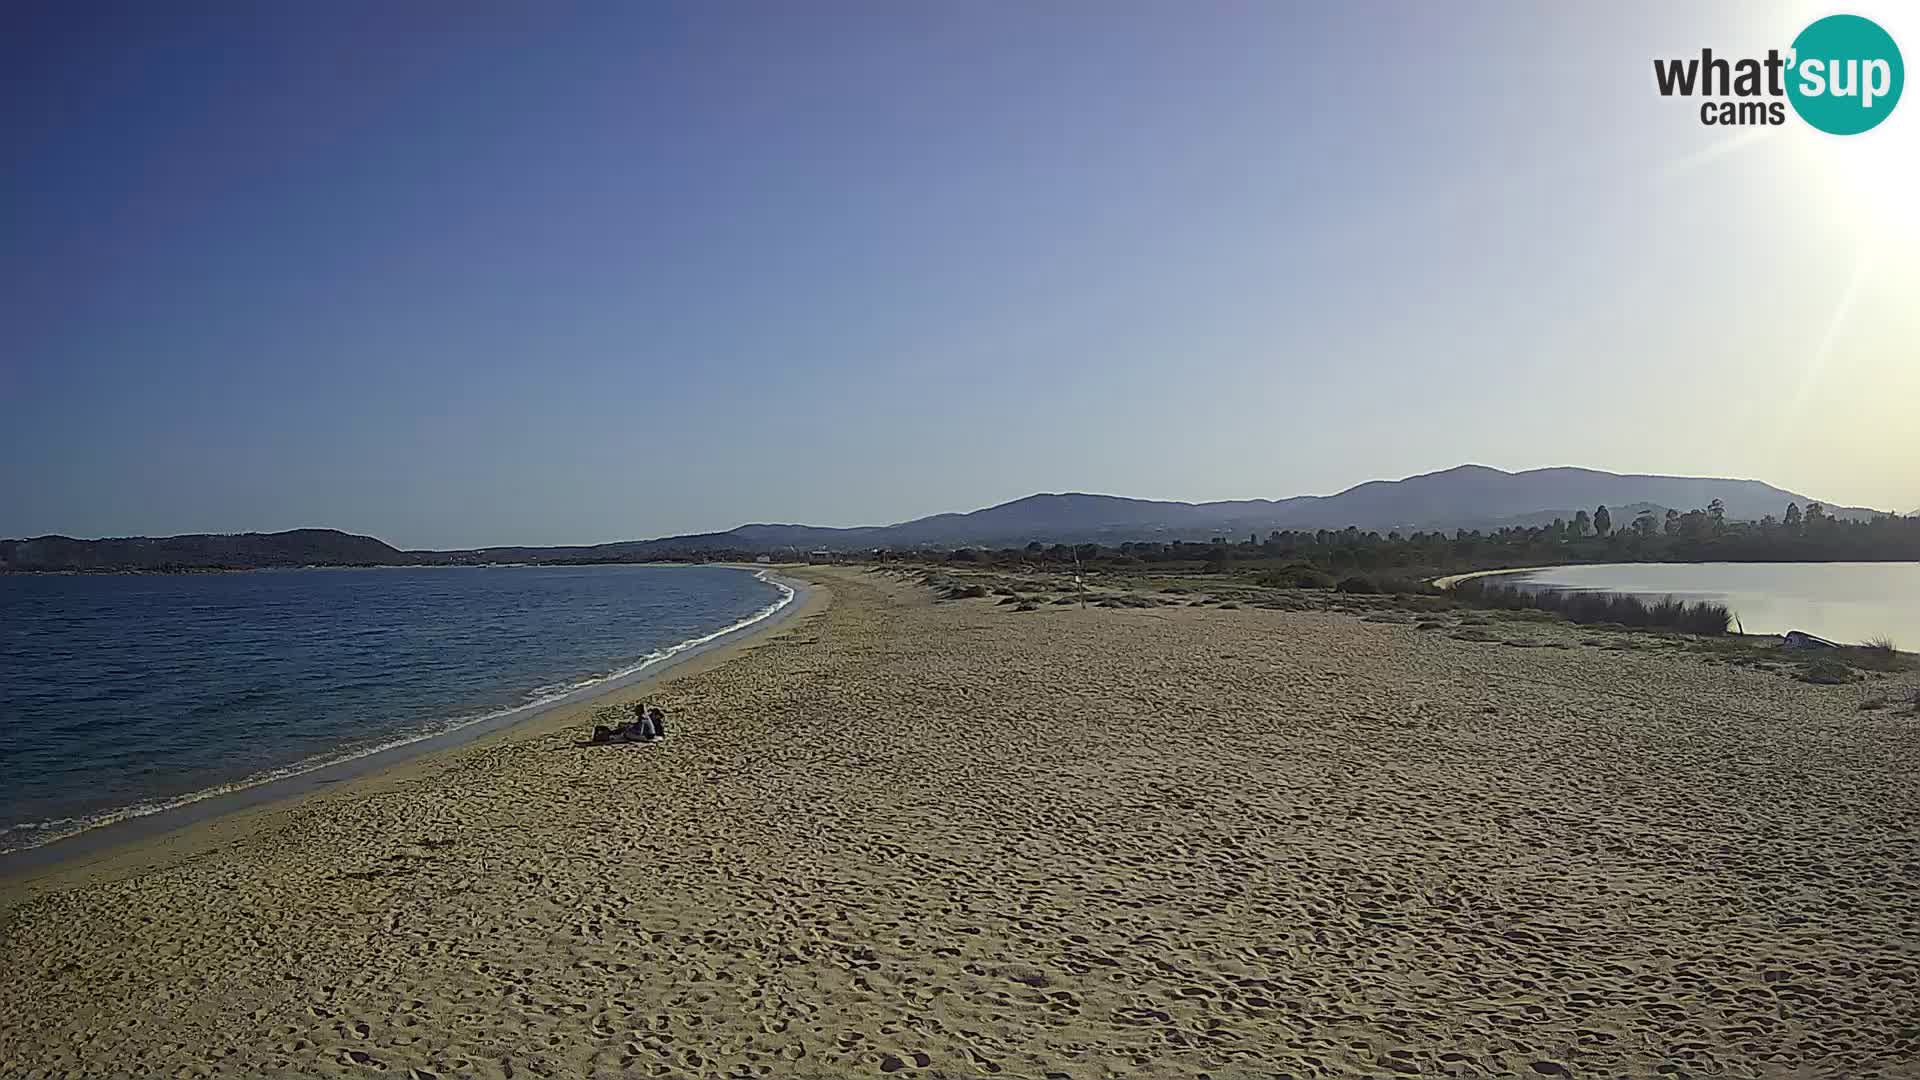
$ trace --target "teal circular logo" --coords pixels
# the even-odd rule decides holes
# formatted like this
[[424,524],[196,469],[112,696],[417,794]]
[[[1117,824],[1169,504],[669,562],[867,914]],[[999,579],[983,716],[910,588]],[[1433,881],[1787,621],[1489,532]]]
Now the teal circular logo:
[[1787,90],[1792,107],[1807,123],[1824,132],[1839,135],[1860,134],[1878,125],[1898,103],[1905,79],[1901,54],[1892,39],[1877,23],[1857,15],[1832,15],[1808,25],[1793,41],[1792,73]]

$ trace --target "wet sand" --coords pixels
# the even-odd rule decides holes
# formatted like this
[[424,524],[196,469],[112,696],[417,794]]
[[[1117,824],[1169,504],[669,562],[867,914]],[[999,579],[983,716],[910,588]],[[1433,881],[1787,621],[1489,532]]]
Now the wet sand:
[[1914,675],[1845,687],[1810,686],[1680,653],[1589,648],[1575,628],[1514,623],[1481,642],[1338,613],[1197,608],[1015,610],[983,599],[940,603],[909,582],[849,569],[810,571],[831,589],[776,632],[634,692],[670,709],[673,737],[657,747],[578,748],[585,715],[560,715],[298,801],[200,825],[161,845],[9,886],[17,902],[0,930],[0,1075],[659,1076],[1913,1076],[1920,1029],[1920,716],[1859,703],[1914,689]]

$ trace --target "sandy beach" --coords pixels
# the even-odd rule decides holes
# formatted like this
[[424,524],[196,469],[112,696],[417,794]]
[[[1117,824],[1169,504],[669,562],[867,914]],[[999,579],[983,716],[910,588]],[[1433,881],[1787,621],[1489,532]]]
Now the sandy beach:
[[1518,621],[1455,637],[1461,614],[1428,628],[1334,612],[1049,606],[1023,613],[989,599],[940,602],[914,581],[852,568],[812,569],[809,605],[776,630],[620,693],[666,706],[673,736],[661,746],[580,747],[591,707],[558,714],[304,799],[200,824],[172,837],[4,886],[0,929],[0,1076],[837,1077],[1912,1076],[1920,1063],[1920,715],[1860,704],[1917,688],[1912,673],[1851,686],[1815,687],[1679,651],[1606,647],[1577,627]]

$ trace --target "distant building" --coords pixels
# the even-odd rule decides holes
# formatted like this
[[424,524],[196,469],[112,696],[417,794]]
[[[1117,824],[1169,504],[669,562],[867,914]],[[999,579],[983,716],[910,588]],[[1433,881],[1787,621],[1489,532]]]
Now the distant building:
[[771,559],[769,555],[762,554],[756,557],[755,562],[759,564],[771,564]]
[[808,552],[806,558],[809,563],[825,563],[833,561],[833,554],[826,549],[822,548]]

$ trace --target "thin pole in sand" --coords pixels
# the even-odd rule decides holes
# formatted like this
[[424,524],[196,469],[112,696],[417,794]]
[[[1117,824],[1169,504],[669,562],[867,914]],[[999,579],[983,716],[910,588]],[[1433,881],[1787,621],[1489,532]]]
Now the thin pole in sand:
[[1086,606],[1085,596],[1086,588],[1083,580],[1082,567],[1076,544],[1070,547],[1073,556],[1075,569],[1074,582],[1079,596],[1080,606],[1084,612]]

